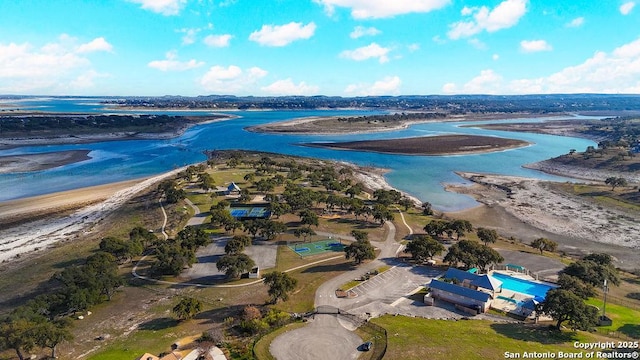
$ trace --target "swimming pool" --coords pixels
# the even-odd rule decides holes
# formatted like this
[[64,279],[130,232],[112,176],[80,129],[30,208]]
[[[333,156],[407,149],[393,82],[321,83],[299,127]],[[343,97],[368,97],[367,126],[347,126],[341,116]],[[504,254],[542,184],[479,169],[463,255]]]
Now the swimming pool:
[[535,298],[540,301],[544,299],[548,291],[555,288],[555,286],[526,280],[513,277],[505,274],[495,272],[491,274],[491,276],[503,282],[503,289],[511,290],[512,291],[529,295]]

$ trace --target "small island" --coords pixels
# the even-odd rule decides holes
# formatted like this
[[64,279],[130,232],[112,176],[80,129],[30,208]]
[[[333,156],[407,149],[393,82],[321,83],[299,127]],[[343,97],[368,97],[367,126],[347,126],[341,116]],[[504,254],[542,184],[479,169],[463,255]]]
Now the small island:
[[522,147],[530,144],[525,141],[495,137],[485,136],[463,135],[440,135],[438,136],[428,136],[397,139],[371,140],[344,142],[318,143],[306,143],[301,145],[307,146],[349,150],[408,155],[447,155],[481,153],[497,151]]

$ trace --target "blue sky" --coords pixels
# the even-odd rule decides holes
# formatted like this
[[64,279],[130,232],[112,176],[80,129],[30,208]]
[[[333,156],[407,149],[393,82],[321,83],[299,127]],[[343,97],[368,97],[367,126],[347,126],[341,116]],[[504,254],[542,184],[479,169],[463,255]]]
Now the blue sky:
[[249,95],[328,95],[351,96],[373,95],[589,93],[640,93],[640,0],[291,0],[0,0],[0,94],[73,95],[195,95],[218,94]]

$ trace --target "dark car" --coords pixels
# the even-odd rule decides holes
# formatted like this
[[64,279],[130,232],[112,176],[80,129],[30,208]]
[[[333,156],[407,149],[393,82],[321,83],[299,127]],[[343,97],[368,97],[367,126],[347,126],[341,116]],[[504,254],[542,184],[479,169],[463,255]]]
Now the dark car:
[[364,342],[361,346],[362,351],[368,351],[370,350],[372,346],[372,342],[370,341]]

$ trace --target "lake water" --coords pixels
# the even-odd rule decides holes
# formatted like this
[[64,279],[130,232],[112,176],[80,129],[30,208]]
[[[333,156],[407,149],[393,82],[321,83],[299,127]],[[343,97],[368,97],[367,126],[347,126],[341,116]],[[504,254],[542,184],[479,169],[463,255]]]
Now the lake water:
[[[453,171],[468,171],[522,176],[554,180],[568,180],[521,167],[525,164],[540,161],[566,153],[572,148],[580,150],[596,145],[593,141],[577,138],[465,128],[459,126],[467,124],[481,124],[476,122],[418,124],[399,131],[369,134],[343,135],[284,135],[253,133],[243,130],[248,126],[308,116],[354,116],[373,113],[365,111],[328,110],[323,111],[235,111],[229,113],[241,117],[233,120],[195,126],[177,138],[166,140],[111,141],[88,144],[37,146],[24,147],[0,151],[0,156],[80,149],[90,150],[91,160],[39,172],[12,174],[0,174],[0,201],[19,198],[144,177],[165,172],[178,167],[205,161],[204,150],[240,149],[265,151],[349,162],[365,166],[373,166],[391,169],[386,178],[391,185],[422,200],[431,202],[436,209],[447,211],[459,210],[477,205],[472,198],[462,195],[444,192],[443,183],[467,183]],[[432,135],[438,134],[471,134],[506,137],[528,141],[534,144],[523,148],[485,154],[446,156],[410,156],[336,150],[298,146],[302,142],[382,139]],[[105,110],[97,99],[53,99],[29,99],[17,103],[18,108],[57,112],[132,112]],[[542,121],[545,119],[513,119],[512,121]],[[167,114],[185,114],[181,112],[161,111]],[[208,114],[211,112],[197,111],[189,114]]]

